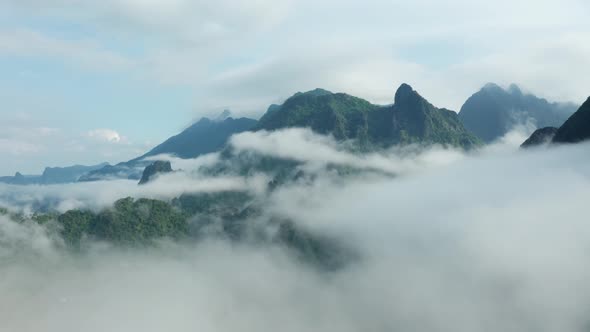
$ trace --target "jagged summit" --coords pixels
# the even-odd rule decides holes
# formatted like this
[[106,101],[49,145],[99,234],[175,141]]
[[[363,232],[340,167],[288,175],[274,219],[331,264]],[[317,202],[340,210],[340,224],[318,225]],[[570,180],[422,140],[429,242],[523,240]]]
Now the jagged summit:
[[409,98],[414,97],[419,94],[408,84],[404,83],[399,86],[396,92],[394,102],[395,100],[395,104],[402,103],[406,102]]
[[490,91],[499,90],[503,90],[502,87],[497,84],[492,82],[488,82],[479,90],[482,91],[486,91],[484,90]]
[[312,90],[304,92],[298,92],[296,93],[291,97],[295,97],[303,95],[316,97],[318,96],[322,96],[334,94],[332,92],[321,88],[317,88]]
[[517,84],[513,83],[508,87],[508,90],[511,94],[516,95],[523,95],[523,93],[521,89]]
[[256,129],[269,131],[293,127],[309,128],[320,134],[331,135],[338,140],[355,140],[363,148],[387,147],[397,144],[442,144],[470,148],[480,145],[479,140],[465,130],[454,112],[434,107],[409,85],[404,83],[396,91],[394,105],[382,106],[373,104],[363,99],[342,93],[333,93],[319,88],[306,93],[299,93],[290,98],[281,106],[272,105],[260,120]]

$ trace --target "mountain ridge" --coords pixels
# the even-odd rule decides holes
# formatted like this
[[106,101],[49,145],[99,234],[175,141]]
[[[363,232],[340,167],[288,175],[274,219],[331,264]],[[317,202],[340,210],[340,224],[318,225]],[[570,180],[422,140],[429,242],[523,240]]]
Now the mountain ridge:
[[326,90],[317,89],[303,93],[298,93],[289,98],[281,105],[270,108],[261,118],[255,130],[274,130],[293,127],[308,127],[320,134],[331,134],[338,140],[356,139],[362,147],[386,147],[398,144],[440,144],[466,148],[471,148],[481,145],[478,139],[469,133],[460,122],[456,113],[443,108],[437,108],[420,95],[409,85],[404,83],[396,91],[393,105],[382,106],[373,104],[363,99],[343,93],[332,93]]
[[99,164],[90,166],[81,165],[77,165],[62,167],[46,167],[41,175],[24,175],[17,171],[14,176],[6,176],[0,177],[0,183],[23,185],[36,184],[58,184],[75,182],[87,173],[108,166],[109,164],[105,162]]

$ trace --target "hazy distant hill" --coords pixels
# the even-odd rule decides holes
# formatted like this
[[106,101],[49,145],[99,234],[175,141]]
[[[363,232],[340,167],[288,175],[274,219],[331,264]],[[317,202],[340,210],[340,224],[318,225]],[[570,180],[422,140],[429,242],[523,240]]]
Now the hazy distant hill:
[[468,99],[462,107],[459,116],[465,127],[480,138],[486,142],[490,142],[503,136],[518,124],[532,124],[537,128],[561,126],[570,115],[577,109],[576,105],[569,103],[550,103],[545,99],[539,98],[531,94],[525,94],[514,83],[506,90],[495,84],[489,83]]
[[108,163],[101,163],[101,164],[90,166],[77,165],[66,167],[46,167],[42,175],[22,175],[19,171],[13,176],[0,177],[0,182],[12,184],[24,185],[29,184],[55,184],[75,182],[82,176],[87,173],[104,167],[108,165]]
[[231,135],[249,130],[256,125],[257,121],[249,118],[240,118],[236,119],[229,117],[219,121],[211,120],[207,118],[203,118],[179,134],[168,139],[145,154],[135,160],[151,156],[162,154],[171,154],[181,158],[194,158],[200,155],[218,151],[226,144],[227,140]]
[[215,120],[211,120],[207,118],[203,118],[186,129],[179,134],[168,139],[145,154],[135,159],[112,166],[108,166],[91,172],[81,177],[80,181],[95,181],[107,179],[126,178],[136,180],[141,178],[144,168],[153,162],[147,161],[143,161],[144,158],[162,154],[168,154],[183,158],[194,158],[204,154],[215,152],[221,150],[231,135],[252,129],[256,124],[256,120],[245,118],[240,118],[236,119],[229,117],[229,112],[225,111]]
[[292,127],[308,127],[319,134],[330,134],[339,140],[356,139],[364,147],[385,147],[397,144],[419,143],[424,144],[441,144],[469,148],[480,145],[480,141],[463,127],[455,112],[435,107],[422,97],[407,84],[402,84],[395,94],[395,103],[390,106],[374,105],[365,100],[342,93],[332,93],[326,90],[318,89],[303,93],[297,93],[280,106],[272,105],[256,126],[257,130],[273,130]]

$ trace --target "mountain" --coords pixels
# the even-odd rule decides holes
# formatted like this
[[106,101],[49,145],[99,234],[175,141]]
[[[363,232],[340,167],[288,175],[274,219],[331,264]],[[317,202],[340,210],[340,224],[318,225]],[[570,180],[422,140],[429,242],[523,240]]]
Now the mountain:
[[548,127],[560,127],[570,115],[576,110],[577,106],[570,103],[551,103],[544,99],[528,94],[523,93],[517,85],[513,84],[506,90],[493,83],[489,83],[467,100],[462,107],[459,113],[459,118],[467,129],[486,142],[491,142],[501,137],[518,125],[526,125],[531,124],[537,128]]
[[12,184],[24,185],[29,184],[56,184],[69,183],[78,181],[80,177],[89,172],[106,167],[109,163],[101,163],[101,164],[90,166],[77,165],[66,167],[46,167],[42,175],[23,175],[18,172],[13,177],[0,177],[0,182]]
[[332,134],[337,140],[354,139],[365,139],[368,129],[368,114],[380,108],[360,98],[341,93],[332,93],[326,90],[316,89],[305,93],[298,92],[288,99],[281,105],[271,105],[268,110],[259,121],[255,130],[266,130],[270,131],[292,127],[308,127],[320,134]]
[[81,176],[89,172],[94,170],[99,169],[108,165],[108,163],[101,163],[101,164],[90,166],[86,166],[78,165],[67,167],[59,168],[61,167],[46,167],[41,177],[43,184],[62,183],[76,182]]
[[375,105],[365,100],[343,93],[334,93],[321,89],[296,93],[281,105],[271,105],[259,121],[246,118],[236,119],[229,117],[229,112],[225,112],[216,120],[203,118],[179,134],[170,138],[147,153],[135,159],[91,172],[81,178],[80,181],[95,181],[104,179],[123,178],[139,180],[145,167],[152,163],[145,158],[163,154],[171,154],[181,158],[194,158],[204,154],[221,151],[231,135],[250,130],[266,130],[270,131],[292,127],[307,127],[320,134],[332,135],[339,141],[354,140],[363,151],[389,147],[396,144],[439,144],[469,149],[481,145],[481,141],[464,128],[455,112],[445,109],[436,108],[408,85],[404,84],[396,91],[394,104],[386,106]]
[[404,143],[435,143],[466,148],[472,148],[481,145],[481,141],[469,132],[468,132],[459,119],[457,113],[443,108],[437,108],[431,104],[408,85],[403,83],[396,92],[394,105],[390,107],[393,118],[393,126],[394,140]]
[[553,143],[574,143],[590,139],[590,96],[583,104],[557,131],[553,139]]
[[249,118],[243,118],[235,119],[230,117],[220,121],[214,121],[207,118],[203,118],[179,134],[170,138],[135,160],[142,159],[151,156],[162,154],[171,154],[181,158],[194,158],[204,154],[218,151],[224,146],[231,135],[249,130],[256,125],[257,121]]
[[257,121],[249,118],[241,118],[235,119],[231,117],[228,111],[224,111],[215,121],[204,117],[179,134],[168,139],[145,154],[129,161],[120,163],[114,166],[108,166],[89,173],[82,177],[79,181],[95,181],[107,179],[122,178],[137,180],[141,178],[144,168],[150,165],[151,161],[144,161],[145,158],[162,154],[170,154],[182,158],[194,158],[204,154],[220,151],[232,135],[252,129],[256,125]]
[[[316,233],[291,220],[267,215],[264,210],[264,206],[255,202],[246,192],[228,192],[185,194],[170,201],[165,201],[143,198],[135,199],[131,197],[119,199],[110,207],[100,211],[80,210],[70,210],[63,213],[36,213],[33,221],[41,224],[53,219],[57,224],[56,230],[62,237],[65,245],[75,253],[85,249],[91,241],[98,240],[124,249],[156,244],[163,240],[202,241],[213,236],[229,240],[235,243],[262,245],[275,245],[282,250],[287,250],[303,263],[325,270],[335,270],[343,267],[355,260],[358,256],[355,250],[335,238]],[[0,208],[0,215],[6,215],[18,223],[18,216],[12,216],[6,209]],[[250,218],[255,218],[258,222],[252,223]]]
[[158,174],[165,173],[169,173],[173,171],[171,165],[170,161],[156,161],[145,168],[141,179],[138,185],[142,185],[147,183],[154,179]]
[[6,176],[0,177],[0,183],[3,183],[17,185],[21,185],[40,184],[41,182],[41,176],[39,175],[24,175],[19,172],[16,172],[14,176]]
[[520,146],[523,148],[527,148],[535,146],[543,145],[551,143],[552,140],[559,128],[551,127],[543,127],[545,128],[538,129]]
[[463,127],[456,113],[445,109],[436,108],[406,84],[401,84],[395,95],[395,103],[390,106],[381,106],[372,104],[365,100],[342,93],[333,93],[326,90],[318,89],[303,93],[298,93],[289,98],[280,106],[272,105],[259,122],[254,130],[273,130],[292,127],[308,127],[320,134],[331,134],[338,140],[356,139],[362,148],[381,148],[399,144],[417,143],[422,144],[439,144],[470,148],[480,145],[480,141]]
[[133,162],[124,162],[114,165],[107,165],[101,168],[89,172],[81,176],[78,180],[80,182],[90,182],[106,180],[125,179],[136,180],[140,180],[144,168],[151,163],[148,161],[135,161]]

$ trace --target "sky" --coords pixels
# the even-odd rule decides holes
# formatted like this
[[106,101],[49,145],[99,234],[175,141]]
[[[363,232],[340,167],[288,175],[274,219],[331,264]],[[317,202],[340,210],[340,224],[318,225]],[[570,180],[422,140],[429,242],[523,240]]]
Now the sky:
[[345,92],[382,104],[392,103],[396,87],[406,81],[436,106],[459,110],[463,102],[488,81],[503,84],[517,83],[525,89],[550,100],[582,103],[588,96],[590,69],[590,23],[587,19],[590,5],[586,0],[521,0],[475,1],[471,0],[357,1],[260,0],[256,1],[122,0],[85,1],[77,0],[0,0],[0,153],[4,156],[0,168],[0,174],[40,173],[44,167],[124,161],[136,157],[203,116],[213,116],[229,108],[236,116],[259,117],[271,103],[280,102],[294,93],[320,87],[337,92]]

